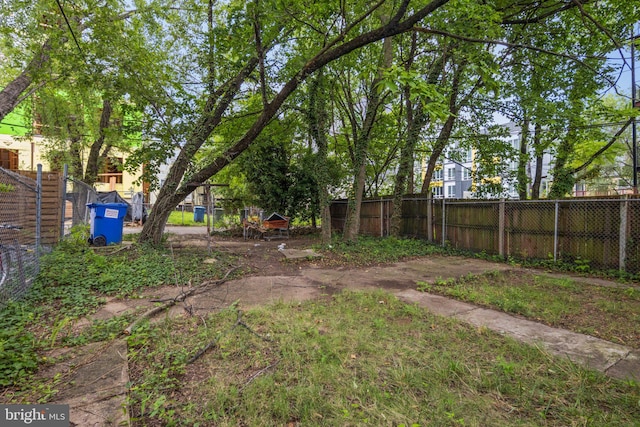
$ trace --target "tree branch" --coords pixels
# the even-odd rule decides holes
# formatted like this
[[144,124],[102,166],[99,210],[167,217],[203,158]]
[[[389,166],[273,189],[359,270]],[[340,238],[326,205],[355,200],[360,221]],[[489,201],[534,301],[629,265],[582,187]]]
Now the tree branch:
[[[296,75],[287,82],[252,126],[239,141],[228,149],[211,163],[205,166],[193,175],[192,180],[196,182],[203,182],[226,166],[246,149],[276,113],[282,104],[307,77],[325,65],[357,49],[384,38],[409,31],[418,22],[436,10],[448,3],[450,0],[434,0],[403,21],[399,21],[406,11],[409,0],[403,0],[403,3],[398,11],[388,24],[354,38],[343,44],[329,49],[325,48],[305,64]],[[190,191],[182,187],[176,194],[176,199],[187,195]]]
[[634,120],[634,118],[630,118],[622,127],[609,141],[609,142],[596,152],[585,162],[581,165],[571,170],[570,173],[574,174],[579,172],[583,170],[589,166],[593,161],[611,147],[624,132]]
[[[609,77],[605,75],[574,55],[567,54],[548,50],[531,45],[517,43],[513,43],[499,40],[482,39],[459,35],[440,30],[431,29],[422,27],[414,27],[413,30],[427,34],[432,34],[439,35],[473,43],[493,44],[513,48],[520,48],[568,59],[575,62],[597,74],[603,76],[609,83],[613,84]],[[597,59],[604,59],[599,57],[594,57]]]
[[162,305],[153,308],[144,313],[128,326],[123,332],[126,335],[131,335],[133,329],[139,325],[143,321],[150,318],[159,313],[171,307],[177,303],[185,300],[189,296],[208,287],[210,284],[220,285],[226,282],[229,275],[239,267],[235,266],[226,272],[222,279],[213,282],[209,282],[189,290],[181,292],[173,298],[166,300],[155,300],[155,302],[163,302]]
[[[546,12],[534,17],[525,19],[516,19],[512,20],[506,19],[502,21],[502,24],[509,25],[520,25],[538,23],[546,19],[559,13],[576,7],[575,3],[568,3],[566,5],[552,9]],[[537,9],[540,6],[536,6]]]
[[266,85],[265,69],[264,60],[265,54],[264,49],[262,45],[262,41],[260,24],[257,10],[259,5],[256,5],[256,11],[254,17],[253,23],[254,31],[254,36],[256,47],[256,53],[258,58],[259,64],[259,69],[260,89],[262,98],[263,106],[265,109],[268,103]]

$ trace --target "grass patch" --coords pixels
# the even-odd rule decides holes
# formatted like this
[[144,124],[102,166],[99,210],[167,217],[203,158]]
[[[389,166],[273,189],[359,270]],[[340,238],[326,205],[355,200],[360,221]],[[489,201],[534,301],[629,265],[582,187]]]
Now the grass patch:
[[358,266],[362,266],[389,263],[412,258],[436,254],[451,254],[450,250],[441,246],[429,244],[423,240],[390,237],[380,238],[364,236],[360,236],[356,243],[344,242],[338,237],[334,238],[330,245],[316,247],[328,258],[335,264]]
[[418,289],[519,315],[557,327],[584,333],[640,349],[640,289],[632,287],[607,287],[580,282],[567,278],[520,271],[497,271],[481,275],[471,275],[458,279],[437,279],[434,283],[418,282]]
[[184,212],[180,211],[172,211],[167,221],[167,225],[178,225],[191,226],[204,225],[207,223],[197,222],[194,221],[194,213],[185,211]]
[[[325,300],[294,304],[278,304],[239,314],[235,307],[204,318],[179,318],[156,326],[145,325],[130,336],[131,404],[135,425],[288,425],[440,425],[444,426],[575,425],[635,425],[640,417],[640,389],[635,382],[621,382],[582,368],[486,330],[478,329],[432,315],[417,306],[406,305],[387,293],[343,292]],[[216,344],[192,364],[186,362],[209,341]]]

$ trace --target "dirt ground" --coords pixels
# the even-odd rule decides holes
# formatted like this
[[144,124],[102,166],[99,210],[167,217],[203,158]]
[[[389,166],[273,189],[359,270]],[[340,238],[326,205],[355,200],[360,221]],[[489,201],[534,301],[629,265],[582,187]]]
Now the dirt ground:
[[[532,279],[529,270],[514,267],[504,263],[498,263],[472,258],[434,255],[383,265],[354,266],[345,264],[344,260],[327,252],[320,255],[312,251],[313,246],[319,244],[319,235],[299,232],[286,239],[281,238],[269,240],[243,239],[242,234],[207,237],[206,232],[194,233],[195,228],[183,227],[170,234],[167,243],[176,250],[210,251],[212,257],[204,262],[220,262],[215,254],[225,253],[233,259],[235,267],[243,272],[241,278],[232,278],[220,285],[214,283],[193,283],[191,288],[168,286],[146,290],[139,298],[124,299],[112,298],[90,319],[85,319],[76,325],[76,331],[91,323],[92,319],[106,319],[135,310],[139,313],[155,305],[156,301],[172,299],[184,292],[189,292],[190,296],[170,309],[170,315],[201,315],[227,307],[233,303],[240,304],[244,308],[281,301],[287,302],[299,301],[331,295],[344,289],[379,289],[402,295],[407,302],[417,302],[414,291],[418,282],[432,283],[440,279],[459,278],[470,274],[477,275],[492,271],[513,271],[509,276],[509,286],[527,286]],[[573,276],[571,280],[605,286],[615,286],[615,282],[609,282],[595,278],[582,278]],[[624,344],[636,344],[640,339],[637,334],[628,334],[615,341]],[[564,276],[536,270],[535,275],[545,274],[556,276]],[[582,324],[575,319],[568,319],[577,327]],[[603,338],[598,331],[591,331],[593,335]],[[571,325],[561,325],[570,329]]]
[[[434,279],[438,277],[460,277],[470,273],[477,274],[490,270],[504,270],[506,266],[468,258],[435,256],[396,263],[394,269],[385,268],[381,265],[358,267],[344,265],[329,254],[318,255],[309,251],[319,241],[316,235],[296,235],[288,239],[258,240],[245,240],[240,237],[210,237],[195,235],[171,235],[168,243],[175,248],[211,248],[212,252],[225,252],[238,257],[241,269],[248,273],[241,278],[226,283],[220,287],[212,287],[187,301],[195,311],[206,311],[219,308],[232,302],[238,302],[246,307],[278,301],[302,300],[330,294],[345,289],[382,289],[394,292],[416,288],[416,281]],[[163,288],[151,290],[147,297],[159,299],[166,298],[176,293],[175,287],[169,286]]]

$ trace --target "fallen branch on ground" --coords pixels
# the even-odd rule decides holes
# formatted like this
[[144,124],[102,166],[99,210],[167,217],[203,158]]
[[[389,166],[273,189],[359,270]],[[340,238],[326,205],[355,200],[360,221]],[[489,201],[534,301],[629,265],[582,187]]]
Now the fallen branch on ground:
[[265,373],[279,364],[280,360],[277,360],[277,361],[270,365],[262,369],[250,376],[246,382],[239,390],[241,394],[245,388],[253,382],[256,378]]
[[144,313],[133,322],[123,331],[125,335],[130,335],[135,327],[139,325],[143,321],[150,318],[159,313],[171,307],[177,303],[185,300],[189,296],[208,287],[208,286],[213,284],[218,285],[222,284],[226,281],[228,276],[234,271],[240,267],[236,266],[227,271],[223,278],[219,280],[211,282],[207,282],[204,284],[194,288],[192,288],[187,291],[183,291],[173,298],[162,300],[152,300],[152,302],[162,302],[162,305],[153,308]]

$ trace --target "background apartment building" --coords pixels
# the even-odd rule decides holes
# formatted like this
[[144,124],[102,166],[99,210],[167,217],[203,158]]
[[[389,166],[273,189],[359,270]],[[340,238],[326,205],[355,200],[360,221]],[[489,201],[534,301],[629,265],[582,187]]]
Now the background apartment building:
[[[484,173],[481,168],[477,150],[465,147],[461,144],[454,142],[446,151],[434,171],[431,188],[433,197],[438,198],[464,199],[469,198],[495,198],[518,199],[516,174],[518,165],[518,154],[520,147],[521,129],[513,123],[508,123],[503,126],[507,131],[507,135],[502,138],[510,147],[511,156],[496,160],[502,163],[498,173]],[[545,197],[549,188],[552,157],[551,153],[544,153],[542,164],[541,197]],[[533,180],[535,171],[534,160],[529,160],[526,166],[526,171],[530,184]]]

